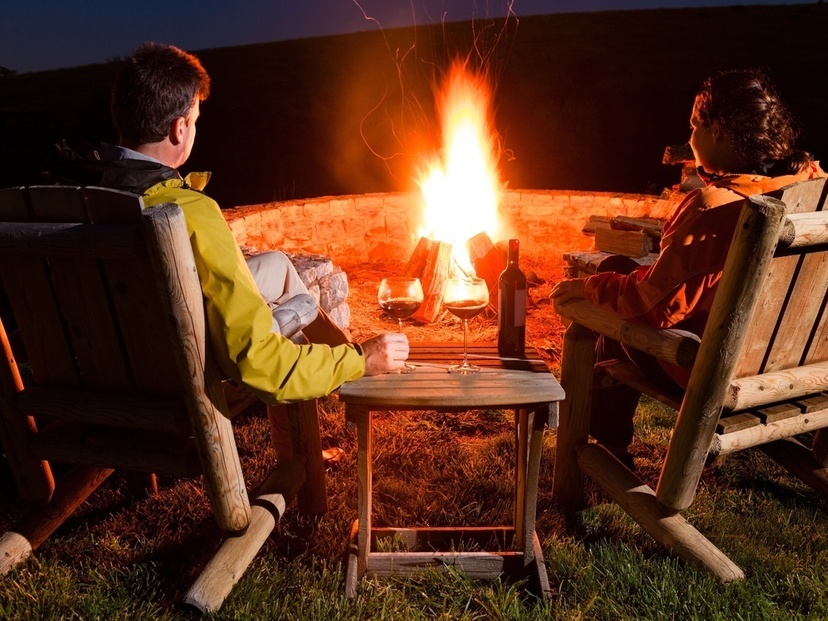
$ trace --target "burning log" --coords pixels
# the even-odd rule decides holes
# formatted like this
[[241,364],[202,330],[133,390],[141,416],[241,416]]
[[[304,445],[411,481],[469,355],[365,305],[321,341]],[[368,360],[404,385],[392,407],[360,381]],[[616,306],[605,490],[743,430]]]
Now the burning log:
[[506,269],[506,262],[504,256],[494,245],[486,232],[481,232],[467,240],[466,245],[470,260],[477,276],[482,278],[486,281],[489,291],[489,308],[497,312],[498,286],[499,275]]
[[442,311],[442,299],[449,272],[451,260],[451,245],[444,242],[430,240],[422,236],[412,253],[404,270],[404,275],[419,278],[423,287],[424,299],[418,311],[411,315],[413,319],[427,323],[431,323],[437,320]]

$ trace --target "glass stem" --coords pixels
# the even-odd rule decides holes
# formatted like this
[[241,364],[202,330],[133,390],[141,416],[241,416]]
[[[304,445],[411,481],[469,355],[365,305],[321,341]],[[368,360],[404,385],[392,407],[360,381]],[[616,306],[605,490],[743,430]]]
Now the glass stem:
[[399,329],[399,333],[402,334],[403,332],[403,323],[401,318],[398,318]]
[[463,366],[468,365],[467,352],[467,326],[468,320],[464,318],[463,323],[464,327],[463,332]]

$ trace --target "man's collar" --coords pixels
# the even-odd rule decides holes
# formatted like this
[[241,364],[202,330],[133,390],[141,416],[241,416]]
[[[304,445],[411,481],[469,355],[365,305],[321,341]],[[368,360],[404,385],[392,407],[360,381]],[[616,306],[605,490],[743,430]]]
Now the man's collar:
[[139,152],[119,145],[115,145],[108,143],[102,143],[100,149],[102,158],[106,160],[142,160],[160,164],[164,164],[155,158],[154,158]]

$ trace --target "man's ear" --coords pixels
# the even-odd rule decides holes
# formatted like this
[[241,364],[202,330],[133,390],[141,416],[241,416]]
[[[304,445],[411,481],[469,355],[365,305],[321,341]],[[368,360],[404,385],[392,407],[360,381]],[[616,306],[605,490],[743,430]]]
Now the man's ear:
[[178,146],[180,144],[184,141],[186,126],[186,119],[183,117],[177,117],[172,123],[168,135],[171,144]]

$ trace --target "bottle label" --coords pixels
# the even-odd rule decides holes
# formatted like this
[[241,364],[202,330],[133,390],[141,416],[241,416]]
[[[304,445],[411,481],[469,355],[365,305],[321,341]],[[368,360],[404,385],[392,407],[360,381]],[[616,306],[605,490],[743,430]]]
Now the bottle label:
[[526,290],[515,290],[515,308],[514,319],[515,327],[521,327],[525,326],[526,310]]

